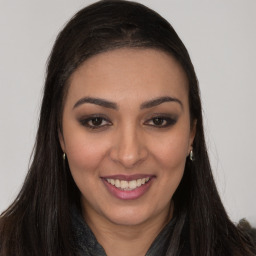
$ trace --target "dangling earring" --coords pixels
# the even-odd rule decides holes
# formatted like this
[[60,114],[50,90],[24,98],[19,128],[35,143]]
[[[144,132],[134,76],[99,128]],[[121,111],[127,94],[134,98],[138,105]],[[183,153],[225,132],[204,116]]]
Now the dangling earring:
[[66,158],[66,154],[64,153],[63,153],[63,158],[64,162]]
[[195,160],[194,153],[193,154],[193,149],[191,149],[189,156],[190,154],[190,160],[193,161]]

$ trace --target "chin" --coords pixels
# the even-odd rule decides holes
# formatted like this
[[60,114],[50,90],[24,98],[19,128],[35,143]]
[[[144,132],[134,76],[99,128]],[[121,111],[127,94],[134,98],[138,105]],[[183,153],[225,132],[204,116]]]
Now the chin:
[[141,218],[137,216],[120,216],[113,218],[109,218],[109,221],[116,225],[123,226],[135,226],[143,224],[147,219],[148,218],[145,218],[141,217]]
[[140,225],[146,222],[153,217],[154,217],[155,214],[150,214],[150,211],[145,209],[144,210],[128,209],[121,209],[123,210],[115,211],[115,213],[105,215],[108,219],[108,220],[114,224],[118,225],[131,226]]

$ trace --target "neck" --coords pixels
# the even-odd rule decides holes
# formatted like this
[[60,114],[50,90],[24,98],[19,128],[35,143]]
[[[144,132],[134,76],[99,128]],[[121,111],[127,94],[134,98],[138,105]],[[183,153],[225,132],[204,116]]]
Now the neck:
[[152,217],[152,219],[149,219],[142,223],[135,225],[120,225],[109,221],[107,222],[102,216],[88,215],[84,210],[84,218],[94,234],[97,240],[103,247],[105,251],[108,256],[131,256],[129,255],[138,256],[145,255],[153,242],[165,225],[169,222],[172,217],[173,207],[170,207],[165,209],[160,213],[156,216]]

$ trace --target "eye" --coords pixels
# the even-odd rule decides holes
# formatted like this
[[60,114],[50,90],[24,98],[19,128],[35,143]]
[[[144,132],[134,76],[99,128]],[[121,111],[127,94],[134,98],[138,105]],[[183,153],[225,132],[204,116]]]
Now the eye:
[[163,128],[168,127],[175,124],[177,120],[176,118],[160,116],[159,116],[152,118],[146,121],[145,124],[151,126],[158,128]]
[[110,121],[103,117],[97,116],[92,116],[94,117],[89,117],[85,119],[80,120],[80,123],[84,126],[85,126],[91,129],[97,129],[108,126],[112,125],[112,123]]

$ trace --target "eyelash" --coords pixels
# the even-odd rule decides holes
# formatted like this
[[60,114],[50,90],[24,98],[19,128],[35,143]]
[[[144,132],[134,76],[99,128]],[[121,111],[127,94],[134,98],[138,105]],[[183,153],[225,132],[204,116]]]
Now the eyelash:
[[[90,129],[99,129],[107,126],[111,126],[112,124],[109,120],[103,117],[99,116],[91,116],[93,117],[89,117],[85,119],[80,120],[80,123],[84,126]],[[92,124],[94,123],[90,124],[89,123],[89,122],[98,121],[96,120],[100,121],[100,124],[98,125]],[[106,124],[102,125],[102,122],[106,122]]]
[[[177,122],[177,119],[175,118],[164,116],[156,116],[146,121],[145,124],[146,124],[153,127],[158,128],[166,128],[173,125]],[[160,123],[158,126],[156,123],[153,122],[156,121],[158,120],[159,121],[160,119]],[[154,123],[152,124],[149,123],[152,122]],[[163,123],[164,121],[164,125]]]
[[[104,117],[98,116],[93,116],[85,119],[80,120],[80,123],[84,126],[92,130],[97,129],[103,128],[107,126],[111,126],[112,124],[109,120]],[[156,116],[152,118],[147,120],[144,124],[157,128],[166,128],[173,125],[177,122],[177,119],[175,118],[164,116]],[[96,125],[92,123],[91,124],[89,123],[94,121],[99,122],[99,123],[100,124]],[[160,124],[158,124],[154,123],[154,121],[156,122],[160,121]],[[106,124],[104,124],[102,126],[102,122]],[[149,124],[152,122],[153,124]]]

